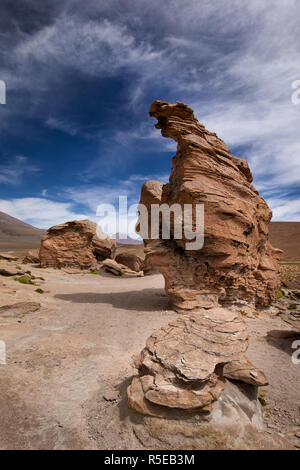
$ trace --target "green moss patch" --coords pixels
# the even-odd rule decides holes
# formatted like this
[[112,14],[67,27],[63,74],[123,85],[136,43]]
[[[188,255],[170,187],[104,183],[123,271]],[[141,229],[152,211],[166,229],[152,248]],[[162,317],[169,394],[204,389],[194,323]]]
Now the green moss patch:
[[283,294],[282,290],[279,290],[277,294],[277,299],[279,299],[283,297],[284,297],[284,292]]
[[14,280],[22,284],[33,285],[34,285],[34,284],[31,279],[27,276],[23,276],[18,278],[16,277],[15,276]]

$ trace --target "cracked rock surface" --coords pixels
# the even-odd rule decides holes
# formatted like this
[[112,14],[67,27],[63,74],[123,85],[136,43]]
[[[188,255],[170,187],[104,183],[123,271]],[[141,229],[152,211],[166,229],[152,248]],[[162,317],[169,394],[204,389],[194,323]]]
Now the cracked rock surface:
[[147,415],[165,417],[167,409],[195,410],[211,411],[213,403],[220,397],[225,387],[225,377],[257,386],[268,384],[266,376],[249,361],[244,355],[248,347],[248,335],[245,324],[239,313],[218,307],[180,317],[154,333],[149,337],[141,354],[133,358],[140,375],[134,378],[128,389],[129,406],[137,412]]

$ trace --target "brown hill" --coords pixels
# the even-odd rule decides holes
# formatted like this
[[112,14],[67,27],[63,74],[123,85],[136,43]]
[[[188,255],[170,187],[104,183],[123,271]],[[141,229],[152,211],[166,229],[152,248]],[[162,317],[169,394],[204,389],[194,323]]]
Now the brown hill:
[[[34,227],[20,220],[0,211],[0,251],[11,250],[25,250],[39,247],[41,238],[43,237],[46,231]],[[270,227],[270,239],[273,246],[281,249],[284,253],[283,260],[290,261],[300,261],[300,222],[271,222]],[[134,239],[120,240],[118,235],[116,242],[127,245],[131,245],[136,246],[138,251],[142,251],[140,243]]]
[[283,260],[288,261],[300,261],[300,222],[271,222],[270,225],[270,232],[269,230],[271,244],[275,247],[280,249],[284,252],[283,256]]
[[20,220],[2,212],[0,212],[0,251],[9,250],[15,250],[30,249],[39,247],[41,239],[46,232],[43,230],[34,227]]
[[120,234],[122,233],[117,232],[113,237],[116,241],[118,244],[125,245],[138,245],[143,244],[143,242],[142,240],[134,239],[129,236],[125,234]]

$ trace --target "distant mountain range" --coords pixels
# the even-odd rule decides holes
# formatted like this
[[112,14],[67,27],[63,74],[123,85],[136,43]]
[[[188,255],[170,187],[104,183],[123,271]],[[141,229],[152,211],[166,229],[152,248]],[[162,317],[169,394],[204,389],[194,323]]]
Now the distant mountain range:
[[41,238],[43,237],[46,231],[34,227],[18,219],[8,215],[0,211],[0,250],[6,250],[29,249],[36,248],[39,246]]
[[[26,250],[39,247],[41,238],[43,237],[46,231],[34,227],[20,220],[1,212],[0,213],[0,251],[7,250]],[[270,227],[270,240],[273,246],[281,249],[284,253],[283,259],[287,261],[300,261],[300,222],[271,222]],[[117,243],[123,245],[139,245],[143,242],[130,237],[117,233],[115,237]]]
[[118,233],[116,233],[114,237],[113,237],[116,241],[118,244],[127,245],[132,245],[143,244],[143,241],[141,240],[134,239],[124,234]]
[[270,239],[271,243],[274,247],[279,248],[284,252],[283,260],[290,261],[300,261],[300,222],[270,222]]

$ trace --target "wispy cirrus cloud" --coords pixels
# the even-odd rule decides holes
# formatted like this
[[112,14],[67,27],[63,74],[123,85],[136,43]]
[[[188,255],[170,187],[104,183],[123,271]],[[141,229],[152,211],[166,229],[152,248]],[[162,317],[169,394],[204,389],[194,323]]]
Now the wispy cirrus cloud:
[[18,185],[22,183],[23,179],[26,175],[39,173],[40,168],[35,165],[31,164],[29,159],[27,157],[19,155],[10,160],[0,164],[0,183],[7,185]]
[[[256,0],[246,3],[239,0],[190,0],[183,5],[181,0],[152,1],[140,0],[97,2],[93,0],[79,1],[45,1],[37,8],[31,0],[19,0],[29,13],[26,18],[19,13],[2,14],[0,49],[2,77],[8,84],[8,106],[0,110],[3,115],[0,126],[6,133],[13,132],[30,118],[42,125],[53,136],[53,130],[61,131],[58,140],[64,137],[88,139],[92,136],[100,146],[92,155],[83,150],[82,167],[78,172],[83,180],[94,182],[88,187],[80,182],[76,187],[67,179],[70,166],[65,170],[66,188],[58,188],[63,200],[69,190],[70,203],[95,210],[95,201],[113,199],[119,191],[127,191],[131,198],[140,191],[131,176],[142,171],[140,161],[163,152],[175,152],[175,145],[171,140],[163,139],[147,115],[150,103],[155,99],[185,102],[194,108],[199,120],[225,140],[235,154],[248,159],[257,185],[274,210],[274,218],[298,218],[297,203],[300,190],[299,137],[300,107],[291,103],[291,83],[300,77],[299,1],[295,0],[263,2]],[[147,165],[141,178],[155,178],[159,172],[155,161],[152,173]],[[0,168],[0,182],[13,181],[12,172]],[[167,172],[167,157],[160,162],[162,174]],[[17,173],[16,181],[21,181],[25,173]],[[57,166],[63,171],[58,157]],[[99,178],[98,187],[94,181]]]
[[72,123],[58,118],[50,117],[46,120],[45,124],[48,128],[59,131],[64,132],[72,136],[75,136],[79,131],[79,127]]

